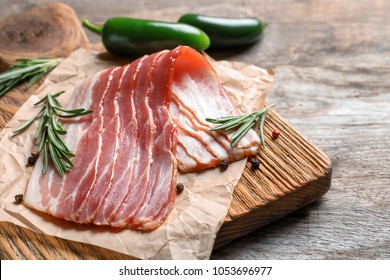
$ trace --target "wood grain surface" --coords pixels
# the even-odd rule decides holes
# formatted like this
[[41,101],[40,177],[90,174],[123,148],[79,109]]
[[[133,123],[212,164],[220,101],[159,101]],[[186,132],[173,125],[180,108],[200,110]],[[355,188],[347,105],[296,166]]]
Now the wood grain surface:
[[[250,48],[210,53],[215,59],[230,59],[254,64],[264,67],[275,66],[276,80],[267,101],[278,104],[276,111],[298,131],[329,156],[333,164],[332,187],[323,198],[269,225],[244,236],[212,252],[211,259],[388,259],[390,255],[390,174],[390,155],[389,151],[390,137],[390,34],[389,1],[327,1],[323,0],[243,1],[154,1],[94,1],[93,8],[87,1],[63,0],[72,7],[80,18],[86,17],[93,21],[102,22],[109,17],[121,15],[176,20],[181,14],[189,11],[228,16],[257,16],[269,23],[259,43]],[[2,18],[36,4],[47,2],[38,0],[23,1],[15,0],[1,0],[0,14]],[[23,254],[17,252],[12,244],[2,241],[1,245],[15,258],[23,258]],[[30,233],[12,229],[12,225],[5,225],[1,232],[2,237],[13,231],[22,236]],[[98,42],[98,38],[91,33],[87,33],[92,42]],[[95,253],[102,257],[98,250],[91,249],[91,259]],[[29,244],[19,244],[28,253]],[[39,235],[35,237],[36,242],[43,242]],[[61,241],[50,240],[60,247]],[[18,243],[19,236],[10,235]],[[79,252],[75,243],[73,252]]]
[[53,2],[44,4],[27,9],[20,13],[16,13],[0,20],[0,70],[6,69],[17,59],[23,57],[33,58],[40,57],[66,57],[74,50],[79,47],[88,47],[89,41],[82,28],[79,20],[73,9],[69,6],[59,2]]

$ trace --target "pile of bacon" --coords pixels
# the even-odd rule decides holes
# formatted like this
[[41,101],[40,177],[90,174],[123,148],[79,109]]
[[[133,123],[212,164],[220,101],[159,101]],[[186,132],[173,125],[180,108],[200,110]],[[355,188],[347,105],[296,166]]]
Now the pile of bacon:
[[93,113],[72,121],[63,122],[63,127],[69,132],[63,141],[75,154],[73,170],[61,178],[54,168],[50,168],[46,175],[42,174],[42,159],[37,162],[29,181],[25,196],[25,204],[34,209],[48,213],[56,217],[75,222],[147,231],[156,229],[165,221],[174,206],[176,195],[176,172],[195,172],[218,166],[222,160],[235,161],[256,153],[260,145],[259,136],[252,130],[232,149],[230,145],[229,133],[209,130],[213,126],[204,119],[240,114],[221,85],[213,68],[201,54],[188,47],[181,46],[171,51],[164,51],[140,58],[128,65],[108,69],[100,72],[82,82],[76,89],[68,106],[70,108],[91,108]]

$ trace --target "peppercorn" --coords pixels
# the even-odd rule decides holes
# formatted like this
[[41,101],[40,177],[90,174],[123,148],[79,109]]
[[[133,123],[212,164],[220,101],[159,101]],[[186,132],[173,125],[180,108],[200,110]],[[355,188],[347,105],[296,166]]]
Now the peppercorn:
[[256,158],[252,158],[251,161],[252,168],[257,169],[259,169],[260,165],[260,161]]
[[24,197],[23,194],[17,194],[19,195],[15,195],[15,203],[19,204],[23,202]]
[[29,157],[28,158],[28,165],[34,165],[36,161],[36,157],[32,156],[31,156]]
[[275,130],[272,132],[272,138],[277,139],[280,135],[281,133],[279,131]]
[[226,170],[229,166],[229,162],[226,160],[221,160],[220,165],[221,169]]
[[178,194],[182,193],[182,192],[184,189],[184,184],[180,183],[179,182],[176,186],[176,193]]

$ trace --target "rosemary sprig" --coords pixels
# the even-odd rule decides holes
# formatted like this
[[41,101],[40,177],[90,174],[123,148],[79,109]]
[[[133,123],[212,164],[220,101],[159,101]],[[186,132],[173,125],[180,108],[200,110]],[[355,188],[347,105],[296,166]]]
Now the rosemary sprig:
[[40,121],[34,137],[34,140],[38,145],[37,157],[43,152],[43,174],[47,174],[49,158],[54,165],[60,176],[64,176],[64,173],[70,171],[74,165],[69,158],[75,156],[65,144],[59,136],[64,135],[68,133],[62,128],[58,122],[58,118],[70,118],[77,117],[91,113],[91,110],[80,109],[68,110],[63,109],[57,98],[65,91],[63,91],[53,94],[49,94],[33,105],[42,107],[39,113],[14,131],[14,135],[23,131],[31,125],[36,119],[40,118]]
[[61,59],[55,58],[35,58],[33,59],[23,58],[21,59],[17,59],[15,63],[6,71],[0,74],[0,97],[3,95],[17,84],[23,81],[28,81],[27,88],[31,86],[46,74],[55,68],[59,63]]
[[207,118],[206,117],[206,121],[218,125],[210,129],[212,131],[219,130],[223,130],[227,131],[234,128],[239,127],[236,131],[231,137],[231,147],[233,148],[246,134],[255,124],[259,123],[260,137],[263,146],[265,145],[264,134],[264,122],[268,112],[271,108],[276,105],[270,105],[258,111],[254,112],[241,116],[236,116],[222,117],[217,119]]

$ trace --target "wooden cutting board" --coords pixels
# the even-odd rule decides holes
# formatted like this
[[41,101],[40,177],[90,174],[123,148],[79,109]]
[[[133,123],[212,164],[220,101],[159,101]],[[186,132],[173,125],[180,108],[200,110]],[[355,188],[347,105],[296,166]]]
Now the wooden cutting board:
[[[234,191],[232,203],[224,223],[217,235],[215,246],[217,248],[288,214],[316,200],[327,192],[331,183],[331,163],[328,157],[301,135],[286,121],[281,118],[275,111],[270,111],[265,123],[265,134],[266,146],[256,156],[261,163],[259,170],[252,168],[249,160],[239,182]],[[0,225],[0,259],[132,259],[132,257],[95,246],[79,243],[37,233],[3,221]],[[33,94],[38,85],[26,91],[23,84],[0,98],[0,131],[29,96]],[[12,61],[12,57],[0,52],[2,61]],[[274,130],[280,131],[281,135],[276,139],[271,138]],[[79,36],[78,43],[85,44],[84,36]],[[81,27],[75,24],[73,28],[79,31]],[[79,44],[74,44],[74,48]],[[66,40],[62,43],[66,44]]]
[[[275,112],[271,110],[265,123],[265,134],[266,146],[256,156],[261,162],[260,169],[254,169],[248,160],[245,170],[234,191],[232,203],[224,222],[217,236],[214,248],[217,248],[288,214],[316,200],[328,191],[331,181],[331,163],[328,157],[301,135]],[[37,233],[2,221],[0,225],[0,253],[0,259],[132,259],[132,257],[95,246],[79,243]],[[0,123],[5,123],[10,118],[10,114],[4,113],[3,108],[9,106],[11,112],[17,109],[28,94],[21,94],[20,89],[16,89],[0,100]],[[277,139],[273,139],[271,135],[275,129],[282,133]],[[4,100],[9,101],[5,106]]]

